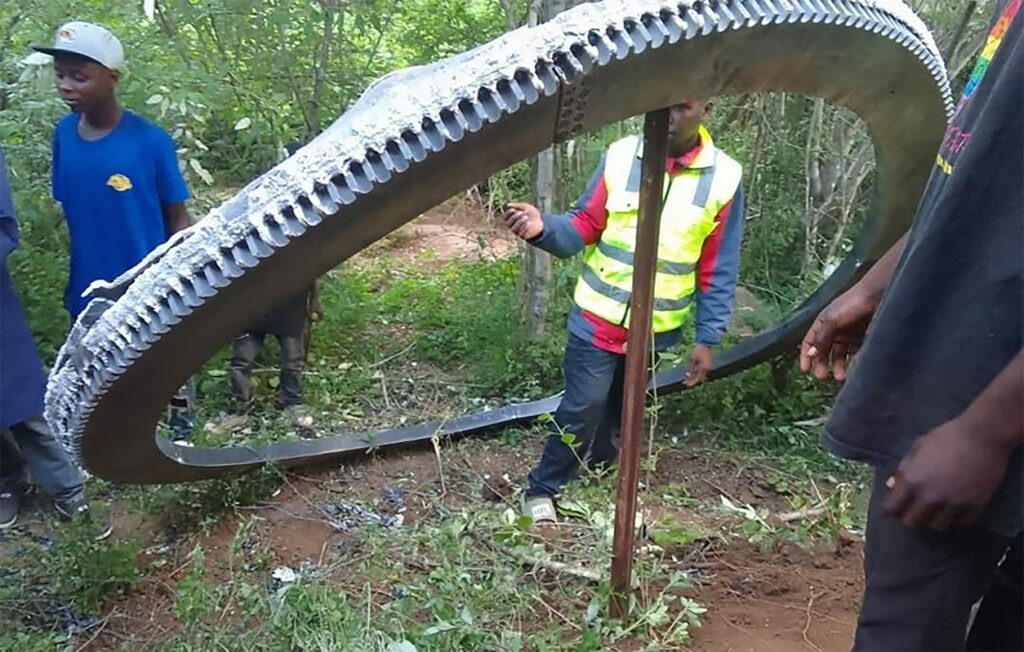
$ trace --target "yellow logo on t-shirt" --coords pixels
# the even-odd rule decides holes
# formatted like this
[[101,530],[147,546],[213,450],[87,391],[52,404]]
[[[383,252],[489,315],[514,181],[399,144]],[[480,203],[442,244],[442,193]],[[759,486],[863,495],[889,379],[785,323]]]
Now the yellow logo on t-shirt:
[[130,179],[124,175],[120,174],[115,174],[109,177],[106,184],[119,192],[123,192],[132,188],[132,184]]

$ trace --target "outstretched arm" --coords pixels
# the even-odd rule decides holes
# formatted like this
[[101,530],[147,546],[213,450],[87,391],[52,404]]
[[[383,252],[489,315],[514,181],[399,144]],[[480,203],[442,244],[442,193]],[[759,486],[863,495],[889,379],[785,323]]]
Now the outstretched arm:
[[607,213],[605,206],[607,199],[607,191],[604,181],[604,159],[602,159],[581,196],[567,213],[559,215],[542,215],[538,209],[531,204],[514,202],[507,206],[505,216],[506,223],[515,234],[537,247],[561,258],[572,257],[587,245],[597,243],[606,225]]

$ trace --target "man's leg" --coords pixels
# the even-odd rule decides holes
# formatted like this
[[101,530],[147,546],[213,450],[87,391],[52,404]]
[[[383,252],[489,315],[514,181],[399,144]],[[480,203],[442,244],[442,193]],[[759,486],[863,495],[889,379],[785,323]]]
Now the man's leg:
[[195,379],[191,376],[172,398],[169,405],[170,416],[169,423],[173,441],[186,442],[190,440],[195,426],[195,414],[194,409],[196,398]]
[[[564,357],[565,392],[555,414],[540,462],[528,475],[527,497],[554,497],[576,474],[580,460],[586,455],[600,421],[605,411],[616,370],[622,366],[625,357],[604,351],[579,337],[570,334]],[[562,441],[563,434],[574,435],[572,448]]]
[[303,336],[282,335],[278,337],[280,345],[280,382],[278,392],[278,398],[283,409],[303,404],[302,387],[302,375],[304,370],[305,354]]
[[991,585],[985,593],[969,633],[966,649],[975,652],[1018,652],[1024,649],[1024,580],[1024,537],[1018,536],[1013,542],[1001,564]]
[[618,441],[621,430],[621,422],[623,406],[624,378],[625,367],[624,362],[616,368],[605,409],[596,432],[588,463],[590,468],[598,473],[617,463]]
[[25,467],[19,450],[13,440],[13,435],[6,431],[0,431],[0,528],[10,527],[15,524],[26,489]]
[[233,340],[232,356],[230,360],[229,379],[233,403],[232,408],[234,412],[241,414],[247,411],[250,402],[251,392],[251,370],[262,348],[264,336],[261,334],[245,333]]
[[1008,539],[982,528],[956,528],[941,532],[925,528],[909,528],[884,512],[881,505],[887,491],[885,483],[890,474],[888,470],[877,469],[868,514],[864,565],[866,586],[853,650],[869,652],[939,652],[964,650],[969,616],[972,606],[984,593],[1008,544]]
[[[31,473],[35,481],[44,492],[57,502],[72,502],[84,499],[84,483],[80,472],[74,465],[61,445],[52,434],[42,415],[14,425],[9,429],[21,453],[21,458]],[[7,446],[3,451],[6,458]]]
[[59,516],[66,521],[86,521],[93,539],[98,540],[106,538],[113,531],[109,511],[104,505],[87,503],[82,475],[53,435],[43,417],[39,416],[24,421],[11,427],[11,432],[24,460],[35,481],[52,499]]

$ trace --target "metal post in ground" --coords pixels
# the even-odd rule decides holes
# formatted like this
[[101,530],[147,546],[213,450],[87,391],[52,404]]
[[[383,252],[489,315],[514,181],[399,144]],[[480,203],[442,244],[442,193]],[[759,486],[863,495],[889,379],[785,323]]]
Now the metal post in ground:
[[644,127],[637,231],[634,257],[632,291],[629,305],[630,317],[625,366],[623,408],[613,542],[611,616],[622,619],[628,617],[630,599],[640,452],[643,435],[644,415],[650,351],[655,269],[661,216],[663,186],[668,145],[669,108],[646,113]]

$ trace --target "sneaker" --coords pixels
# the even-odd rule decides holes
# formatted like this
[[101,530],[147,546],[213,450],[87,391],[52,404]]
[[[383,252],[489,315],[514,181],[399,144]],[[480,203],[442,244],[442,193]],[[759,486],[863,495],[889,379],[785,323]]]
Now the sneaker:
[[315,436],[314,425],[314,419],[301,403],[296,405],[286,406],[283,410],[284,414],[288,417],[291,423],[301,436],[309,438]]
[[67,522],[78,522],[87,523],[95,541],[99,541],[108,537],[112,531],[112,523],[108,510],[102,505],[91,505],[81,498],[67,500],[54,500],[54,506],[60,518]]
[[241,413],[229,414],[223,416],[207,426],[208,431],[216,434],[236,432],[242,429],[248,424],[249,418],[247,414]]
[[5,529],[11,527],[16,523],[21,501],[21,494],[5,491],[0,494],[0,529]]
[[554,524],[557,522],[555,508],[551,498],[542,496],[527,498],[523,510],[523,514],[531,518],[534,525],[545,524]]

